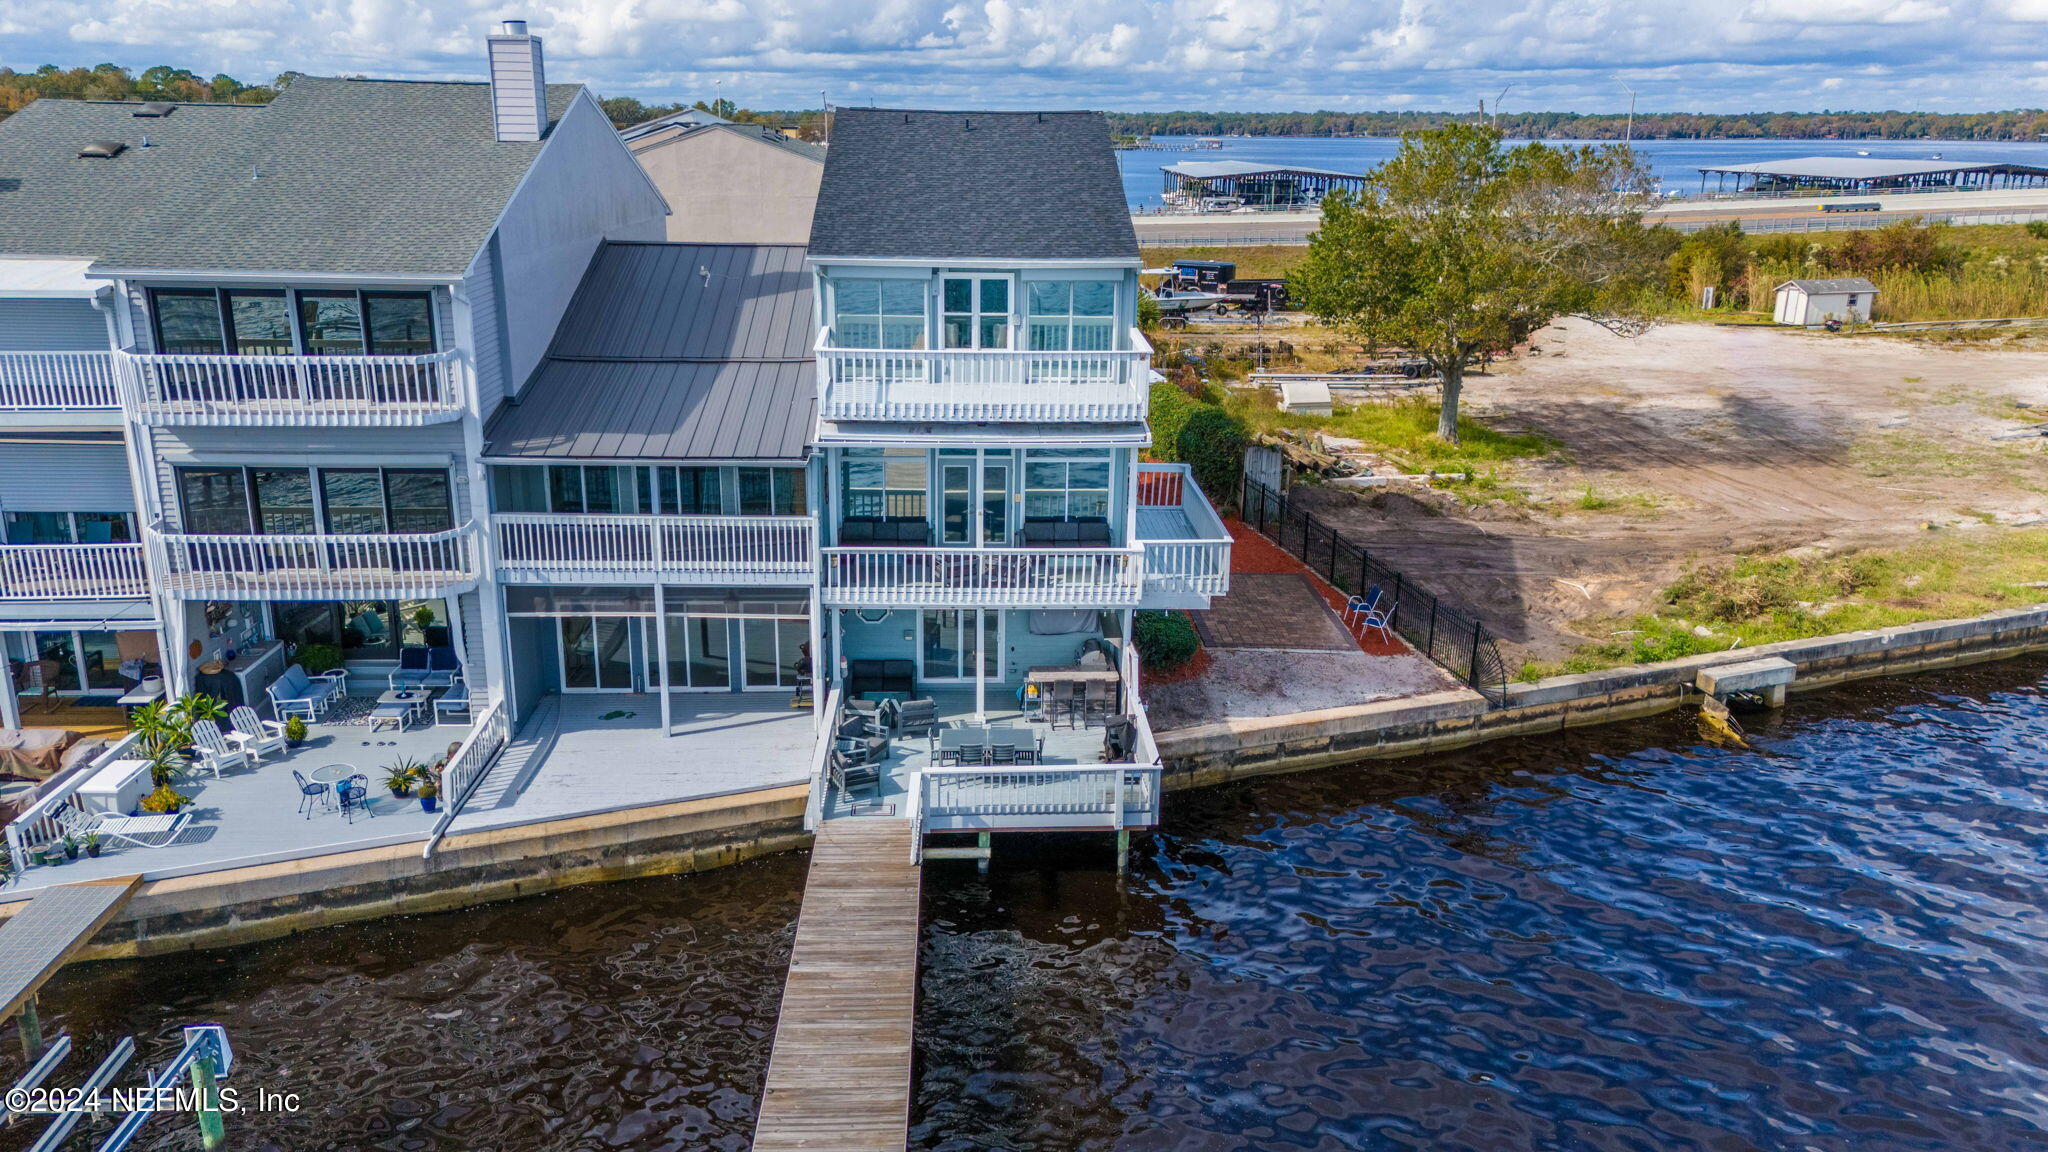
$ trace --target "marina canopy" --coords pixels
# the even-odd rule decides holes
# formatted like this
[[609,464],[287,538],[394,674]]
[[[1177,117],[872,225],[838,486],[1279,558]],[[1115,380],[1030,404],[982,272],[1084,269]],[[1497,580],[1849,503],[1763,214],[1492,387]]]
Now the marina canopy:
[[2048,180],[2048,167],[2006,162],[1965,162],[1869,157],[1816,156],[1701,168],[1702,189],[1709,174],[1720,178],[1725,188],[1727,177],[1735,177],[1735,189],[1757,191],[1812,190],[1869,191],[1915,188],[1985,189],[2029,185]]
[[1356,190],[1365,182],[1365,175],[1304,166],[1267,164],[1243,161],[1184,161],[1160,167],[1164,177],[1163,189],[1169,198],[1198,199],[1217,197],[1236,197],[1249,204],[1314,204],[1330,191],[1340,188]]

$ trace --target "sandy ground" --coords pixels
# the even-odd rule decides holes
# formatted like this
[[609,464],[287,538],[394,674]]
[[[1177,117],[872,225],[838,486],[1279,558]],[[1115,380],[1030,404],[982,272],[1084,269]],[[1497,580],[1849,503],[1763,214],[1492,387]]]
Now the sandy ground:
[[1425,657],[1411,652],[1399,655],[1369,655],[1360,651],[1314,651],[1237,648],[1211,650],[1212,666],[1197,679],[1148,686],[1144,698],[1154,730],[1163,731],[1234,719],[1283,715],[1458,688],[1460,684]]
[[[1428,576],[1439,595],[1477,610],[1510,644],[1509,661],[1558,659],[1586,640],[1607,639],[1606,619],[1641,611],[1693,559],[1748,550],[1880,546],[1924,538],[1928,524],[1979,531],[2048,517],[2048,438],[1999,441],[1994,436],[2048,420],[2048,351],[1944,346],[1873,337],[1831,337],[1770,328],[1670,324],[1635,338],[1620,338],[1583,321],[1563,321],[1540,334],[1529,351],[1466,383],[1467,408],[1502,428],[1539,430],[1563,443],[1559,458],[1517,466],[1513,480],[1535,494],[1530,507],[1466,508],[1437,493],[1358,495],[1333,489],[1298,488],[1299,495],[1399,569]],[[1587,489],[1615,503],[1605,510],[1581,511],[1574,504]]]

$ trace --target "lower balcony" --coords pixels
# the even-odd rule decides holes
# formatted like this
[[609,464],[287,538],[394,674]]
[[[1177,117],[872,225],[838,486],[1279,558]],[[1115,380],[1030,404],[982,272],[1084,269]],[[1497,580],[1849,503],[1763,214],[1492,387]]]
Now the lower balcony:
[[466,524],[448,531],[429,534],[344,535],[340,534],[276,535],[175,534],[151,529],[148,536],[158,579],[169,594],[182,599],[330,600],[440,597],[472,589],[480,577],[475,525]]
[[1186,464],[1141,464],[1137,480],[1137,535],[1144,549],[1146,585],[1143,606],[1149,608],[1206,608],[1210,599],[1228,593],[1232,539],[1225,525],[1200,489]]
[[0,351],[0,412],[52,412],[119,409],[112,352],[46,351]]
[[687,584],[810,584],[816,569],[816,522],[807,516],[664,516],[500,513],[492,517],[500,578],[511,583],[656,582]]
[[854,548],[824,548],[822,570],[824,604],[835,607],[911,607],[1100,608],[1136,606],[1144,591],[1144,556],[1140,548],[1039,548],[978,550],[961,548]]
[[458,352],[450,351],[421,355],[361,355],[349,356],[154,354],[123,351],[119,356],[128,406],[142,423],[158,426],[349,426],[382,427],[414,426],[459,419],[466,407]]
[[150,593],[142,543],[106,543],[96,544],[0,545],[0,600],[74,600],[146,598]]

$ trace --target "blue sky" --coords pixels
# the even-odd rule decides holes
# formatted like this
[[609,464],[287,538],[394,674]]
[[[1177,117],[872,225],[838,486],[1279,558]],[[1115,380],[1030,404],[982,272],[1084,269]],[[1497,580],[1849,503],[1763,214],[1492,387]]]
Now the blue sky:
[[110,61],[138,68],[162,62],[259,81],[282,71],[431,78],[477,78],[485,30],[499,17],[525,17],[546,41],[549,76],[651,101],[709,98],[721,81],[724,94],[754,107],[815,107],[821,89],[839,104],[1140,109],[1469,108],[1508,87],[1505,109],[1620,111],[1635,88],[1641,110],[1877,109],[1972,110],[2048,105],[2048,0],[1523,0],[870,0],[528,0],[5,0],[0,5],[0,63],[15,68]]

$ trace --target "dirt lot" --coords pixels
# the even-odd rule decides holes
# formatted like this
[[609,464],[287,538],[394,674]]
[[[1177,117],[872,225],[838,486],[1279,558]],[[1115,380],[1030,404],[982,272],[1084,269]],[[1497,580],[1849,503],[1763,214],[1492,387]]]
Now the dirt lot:
[[1608,639],[1616,618],[1649,609],[1660,591],[1694,559],[1751,550],[1882,546],[1927,539],[1928,527],[1984,532],[2048,516],[2048,439],[1996,440],[1995,436],[2048,420],[2048,351],[1940,346],[1879,337],[1833,337],[1757,327],[1663,326],[1636,338],[1620,338],[1582,321],[1564,321],[1543,332],[1527,352],[1466,383],[1468,410],[1505,429],[1540,431],[1563,445],[1559,454],[1513,468],[1509,477],[1531,500],[1472,508],[1430,491],[1360,496],[1332,488],[1296,490],[1395,566],[1429,580],[1441,596],[1479,610],[1510,644],[1509,660],[1557,660],[1586,641]]

